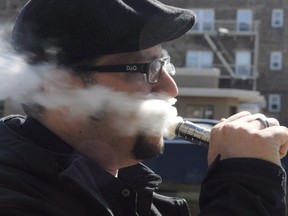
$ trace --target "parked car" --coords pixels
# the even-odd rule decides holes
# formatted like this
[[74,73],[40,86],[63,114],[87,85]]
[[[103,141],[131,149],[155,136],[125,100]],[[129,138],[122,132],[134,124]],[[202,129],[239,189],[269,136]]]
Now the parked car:
[[[191,143],[191,142],[183,140],[179,138],[176,138],[171,140],[165,140],[165,149],[163,154],[154,159],[145,161],[144,163],[158,174],[160,175],[163,181],[159,188],[159,193],[165,195],[182,197],[186,199],[192,212],[198,212],[199,208],[198,203],[200,191],[200,184],[208,171],[207,156],[207,148],[202,147]],[[185,119],[206,128],[210,128],[219,122],[218,120],[206,119]],[[288,155],[282,159],[282,164],[287,173],[288,171]]]
[[[186,199],[191,210],[191,211],[196,213],[199,211],[198,202],[200,191],[200,183],[206,174],[208,169],[207,158],[207,148],[205,148],[179,138],[176,138],[171,140],[164,140],[165,144],[165,149],[163,154],[154,159],[145,161],[144,163],[158,174],[160,175],[163,181],[159,188],[158,192],[164,195],[182,197]],[[219,122],[218,120],[208,119],[184,119],[209,129]]]

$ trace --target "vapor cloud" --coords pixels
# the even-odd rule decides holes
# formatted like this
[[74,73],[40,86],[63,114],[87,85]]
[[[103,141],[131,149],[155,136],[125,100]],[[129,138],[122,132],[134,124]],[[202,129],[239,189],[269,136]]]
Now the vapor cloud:
[[[96,118],[101,116],[105,110],[105,114],[113,114],[119,120],[115,122],[115,127],[121,129],[121,132],[131,136],[139,130],[148,134],[152,134],[160,130],[166,131],[165,126],[167,119],[175,118],[177,114],[177,110],[172,105],[174,104],[164,95],[129,95],[122,92],[116,92],[106,87],[97,85],[86,89],[75,89],[67,88],[64,78],[61,74],[51,76],[56,69],[55,65],[40,65],[34,66],[27,64],[23,58],[15,53],[9,46],[9,44],[2,39],[0,43],[0,100],[10,99],[19,103],[35,102],[47,108],[54,108],[66,106],[71,110],[74,116],[84,116],[94,115]],[[50,84],[49,94],[40,90],[45,82],[45,85]],[[132,116],[136,116],[135,120],[130,122],[125,121]]]

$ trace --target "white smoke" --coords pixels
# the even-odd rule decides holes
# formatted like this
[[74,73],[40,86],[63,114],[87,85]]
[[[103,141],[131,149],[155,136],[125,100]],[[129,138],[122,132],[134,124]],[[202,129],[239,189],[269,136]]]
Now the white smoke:
[[40,68],[32,68],[31,66],[27,65],[23,58],[13,53],[7,44],[0,40],[0,96],[0,100],[11,99],[18,99],[22,96],[34,91],[39,87],[40,82],[40,78],[35,72]]
[[109,115],[115,117],[113,124],[119,131],[119,133],[123,133],[126,135],[133,135],[140,130],[141,132],[152,135],[162,130],[163,134],[166,131],[164,127],[165,123],[168,119],[175,118],[177,114],[176,108],[172,106],[173,101],[167,99],[167,97],[163,95],[147,95],[147,96],[135,94],[136,95],[129,95],[123,92],[118,92],[114,91],[109,88],[100,85],[96,85],[92,87],[84,89],[54,89],[52,93],[50,90],[49,94],[44,94],[36,91],[30,99],[47,108],[54,109],[58,107],[69,107],[72,117],[87,116],[93,116],[96,118],[101,118],[104,111],[106,115]]
[[[139,129],[143,132],[151,135],[160,131],[166,132],[165,126],[167,119],[175,118],[177,114],[176,110],[172,105],[174,104],[164,95],[129,95],[123,92],[117,92],[103,86],[96,85],[90,88],[80,89],[71,88],[66,81],[64,76],[62,76],[60,71],[53,65],[43,65],[33,66],[27,63],[21,56],[17,55],[9,48],[8,43],[0,40],[0,100],[10,99],[19,103],[35,102],[47,108],[69,107],[74,116],[82,116],[87,117],[92,115],[98,118],[103,112],[116,116],[118,120],[114,122],[115,126],[123,133],[130,135],[137,133]],[[42,91],[44,85],[46,85],[50,83],[49,92]],[[133,121],[126,122],[133,116]]]

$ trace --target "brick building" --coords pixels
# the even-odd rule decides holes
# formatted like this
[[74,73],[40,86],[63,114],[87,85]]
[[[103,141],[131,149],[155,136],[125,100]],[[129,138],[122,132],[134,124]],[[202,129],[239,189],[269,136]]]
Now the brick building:
[[[224,97],[225,94],[229,95],[234,91],[240,98],[234,97],[235,104],[228,103],[223,107],[218,108],[230,110],[228,114],[245,109],[264,112],[268,116],[276,117],[284,125],[288,125],[288,96],[287,98],[288,85],[287,81],[288,75],[288,62],[284,60],[287,58],[288,43],[287,39],[288,33],[288,23],[286,22],[288,14],[288,2],[284,0],[239,0],[235,1],[215,0],[162,0],[162,2],[177,6],[188,8],[194,10],[197,15],[197,22],[195,26],[187,35],[175,41],[165,44],[165,47],[169,52],[172,57],[172,61],[178,68],[179,74],[175,78],[180,88],[180,93],[178,101],[184,110],[180,111],[184,116],[191,117],[197,117],[187,111],[192,109],[195,104],[195,113],[199,114],[201,110],[208,110],[208,113],[214,113],[211,117],[216,118],[221,117],[217,113],[215,109],[220,98],[227,102],[228,97]],[[218,88],[205,95],[198,86],[203,82],[207,82],[204,77],[216,68],[220,71],[218,82]],[[191,83],[188,91],[187,86],[185,91],[181,91],[184,72],[184,79],[190,75]],[[193,73],[196,73],[198,77],[202,74],[203,78],[201,82],[197,81],[196,90],[193,81]],[[195,97],[194,90],[198,91],[202,97]],[[223,92],[222,96],[216,94],[221,88]],[[241,97],[242,93],[251,96],[250,98]],[[207,92],[209,87],[204,85],[203,90]],[[204,114],[198,117],[210,117]],[[196,106],[199,106],[198,112]]]

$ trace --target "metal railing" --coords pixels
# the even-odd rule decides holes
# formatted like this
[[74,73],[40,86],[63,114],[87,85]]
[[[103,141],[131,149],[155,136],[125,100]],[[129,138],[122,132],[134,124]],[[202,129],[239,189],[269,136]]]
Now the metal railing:
[[[248,65],[238,66],[234,64],[229,64],[229,69],[230,67],[233,72],[233,74],[231,74],[223,64],[215,64],[210,67],[208,67],[211,69],[216,68],[220,70],[220,77],[225,78],[245,79],[257,79],[259,74],[258,73],[255,69],[255,66],[253,65]],[[185,66],[184,68],[191,68],[191,70],[196,70],[200,68],[196,67],[189,67]],[[206,69],[208,69],[208,68],[207,66]]]
[[235,20],[216,20],[213,22],[196,22],[194,26],[191,30],[190,33],[199,34],[223,34],[227,35],[231,34],[236,35],[234,34],[245,35],[256,34],[258,33],[259,25],[260,22],[256,20],[251,22],[238,22]]

